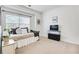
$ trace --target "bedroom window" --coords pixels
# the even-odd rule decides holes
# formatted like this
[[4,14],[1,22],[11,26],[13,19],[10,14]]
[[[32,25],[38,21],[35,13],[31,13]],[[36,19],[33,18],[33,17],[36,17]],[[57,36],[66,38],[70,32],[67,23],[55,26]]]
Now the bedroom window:
[[13,15],[6,15],[6,28],[10,27],[10,28],[14,27],[18,27],[19,25],[19,16]]
[[17,15],[10,14],[6,14],[6,21],[5,19],[6,23],[6,28],[10,28],[23,27],[21,28],[28,27],[30,30],[30,17],[29,16]]
[[22,16],[20,16],[20,27],[28,27],[29,29],[30,25],[30,17]]

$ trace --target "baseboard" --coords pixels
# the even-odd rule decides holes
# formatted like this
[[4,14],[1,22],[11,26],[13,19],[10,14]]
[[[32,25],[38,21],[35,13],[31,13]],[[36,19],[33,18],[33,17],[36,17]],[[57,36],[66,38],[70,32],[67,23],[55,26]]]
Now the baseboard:
[[61,40],[61,41],[70,43],[74,44],[79,45],[79,43],[77,42],[66,39],[65,40]]

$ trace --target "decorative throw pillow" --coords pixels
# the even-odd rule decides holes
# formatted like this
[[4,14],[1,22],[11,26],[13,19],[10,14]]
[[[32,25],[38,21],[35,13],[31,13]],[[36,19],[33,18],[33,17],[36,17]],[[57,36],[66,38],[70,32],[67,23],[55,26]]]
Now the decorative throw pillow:
[[26,34],[27,33],[27,29],[20,29],[22,30],[22,34]]
[[20,29],[26,29],[27,32],[29,32],[28,29],[28,27],[25,27]]
[[19,29],[16,29],[16,33],[18,34],[22,34],[22,32],[21,28],[17,28]]
[[16,31],[17,28],[11,28],[12,32],[12,34],[17,34]]

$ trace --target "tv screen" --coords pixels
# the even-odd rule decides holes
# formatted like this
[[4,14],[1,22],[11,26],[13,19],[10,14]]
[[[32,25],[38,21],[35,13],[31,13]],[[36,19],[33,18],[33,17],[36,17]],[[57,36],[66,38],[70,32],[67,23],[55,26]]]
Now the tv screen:
[[58,25],[50,25],[50,30],[53,30],[58,31]]

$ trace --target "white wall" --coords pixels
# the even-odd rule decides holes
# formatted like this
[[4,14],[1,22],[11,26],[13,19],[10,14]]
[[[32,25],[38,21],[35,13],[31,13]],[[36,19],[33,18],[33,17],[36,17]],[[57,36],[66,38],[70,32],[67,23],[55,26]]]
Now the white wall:
[[43,21],[42,25],[41,36],[43,36],[47,37],[48,36],[47,33],[48,35],[49,25],[52,24],[52,20],[51,20],[53,16],[58,16],[58,23],[60,27],[61,33],[61,41],[63,41],[70,42],[75,44],[79,44],[79,6],[63,6],[56,8],[47,12],[43,13],[43,18],[42,23]]

